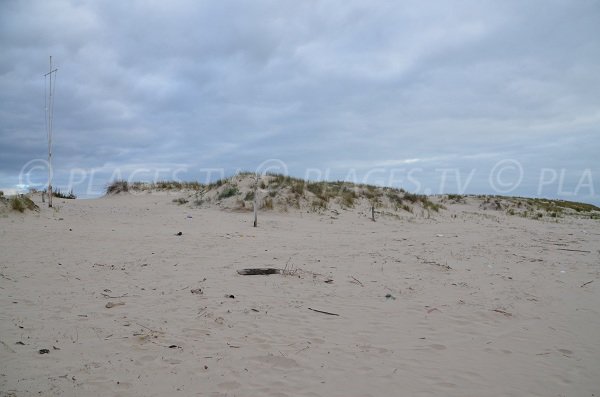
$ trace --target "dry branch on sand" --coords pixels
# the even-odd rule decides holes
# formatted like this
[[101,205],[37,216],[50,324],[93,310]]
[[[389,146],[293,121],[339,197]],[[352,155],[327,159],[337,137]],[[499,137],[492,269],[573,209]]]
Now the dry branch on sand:
[[247,269],[243,269],[236,271],[240,275],[262,275],[281,274],[282,270],[281,269],[271,268],[249,268]]

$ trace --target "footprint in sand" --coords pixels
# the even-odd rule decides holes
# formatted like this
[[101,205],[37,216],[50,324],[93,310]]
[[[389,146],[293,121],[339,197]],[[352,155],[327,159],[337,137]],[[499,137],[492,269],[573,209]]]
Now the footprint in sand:
[[557,349],[559,352],[568,357],[572,356],[573,354],[574,353],[570,350],[566,349]]
[[138,357],[140,358],[133,363],[136,365],[142,365],[145,363],[151,362],[156,360],[157,358],[157,356],[153,355],[145,355],[140,357]]
[[271,366],[286,369],[298,367],[298,363],[294,360],[286,357],[276,356],[259,356],[251,358],[254,360],[271,365]]
[[117,381],[117,387],[124,389],[129,389],[133,387],[133,384],[131,382],[127,382]]
[[435,350],[445,350],[447,347],[445,345],[439,344],[434,344],[430,345],[431,348]]
[[219,388],[227,390],[233,390],[237,389],[241,387],[241,384],[235,381],[230,381],[226,382],[223,382],[218,384]]

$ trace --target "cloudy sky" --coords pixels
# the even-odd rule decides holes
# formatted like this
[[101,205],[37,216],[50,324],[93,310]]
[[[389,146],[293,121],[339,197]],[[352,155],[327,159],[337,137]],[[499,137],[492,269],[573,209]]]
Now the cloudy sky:
[[46,177],[42,161],[47,155],[44,107],[44,77],[51,54],[57,71],[54,112],[54,185],[68,189],[70,181],[81,196],[99,195],[108,181],[115,178],[205,180],[219,175],[278,166],[282,172],[313,179],[345,179],[397,186],[422,193],[461,192],[556,197],[600,203],[600,0],[452,1],[291,1],[279,0],[231,1],[131,1],[1,0],[0,7],[0,187],[6,191],[23,185],[43,187]]

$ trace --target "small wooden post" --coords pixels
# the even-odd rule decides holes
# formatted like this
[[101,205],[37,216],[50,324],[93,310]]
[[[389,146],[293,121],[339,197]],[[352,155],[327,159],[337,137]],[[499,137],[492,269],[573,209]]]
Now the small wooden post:
[[255,177],[254,196],[253,204],[254,220],[253,226],[256,228],[257,226],[257,198],[258,178],[258,174],[256,174]]
[[374,206],[373,204],[371,208],[372,216],[372,221],[375,222],[375,215]]
[[[257,207],[256,198],[255,196],[253,205],[254,211],[254,220],[253,225],[256,229],[257,225]],[[256,194],[255,195],[256,197]]]

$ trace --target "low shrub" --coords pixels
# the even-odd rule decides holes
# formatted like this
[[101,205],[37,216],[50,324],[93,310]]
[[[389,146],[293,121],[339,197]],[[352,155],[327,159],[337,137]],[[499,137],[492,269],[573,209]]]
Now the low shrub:
[[401,207],[403,204],[403,199],[397,194],[393,192],[390,191],[386,194],[391,203],[397,208]]
[[435,212],[439,212],[440,209],[445,209],[445,207],[443,205],[434,203],[425,197],[425,200],[422,201],[423,208],[426,209],[430,209]]
[[356,198],[356,193],[352,190],[345,190],[341,192],[340,204],[344,207],[348,207],[349,208],[354,206],[354,202]]
[[222,199],[231,197],[237,195],[239,192],[237,186],[228,186],[218,195],[218,199],[220,200]]
[[208,190],[209,190],[220,187],[228,182],[228,179],[220,179],[207,185]]
[[324,184],[322,183],[317,182],[313,183],[309,182],[308,184],[307,182],[306,188],[309,192],[313,193],[315,196],[320,197],[323,193]]
[[106,192],[108,194],[117,194],[123,192],[128,192],[129,190],[129,185],[127,181],[123,180],[117,180],[108,185]]
[[291,192],[297,194],[301,196],[304,194],[304,189],[305,185],[304,181],[295,181],[294,183],[293,181],[291,188]]
[[16,196],[10,199],[10,205],[11,209],[18,211],[22,213],[27,209],[30,210],[39,210],[39,208],[29,197],[25,196]]
[[55,197],[65,199],[76,199],[76,195],[74,194],[72,190],[67,194],[62,193],[59,189],[54,191],[53,190],[52,195]]
[[311,205],[311,209],[314,211],[324,210],[327,209],[327,202],[319,198],[316,198],[312,200]]
[[273,208],[273,202],[272,198],[268,197],[263,200],[263,202],[261,208],[266,209],[272,210]]
[[426,200],[426,196],[405,192],[404,195],[404,199],[405,199],[414,204],[418,202],[422,202]]

